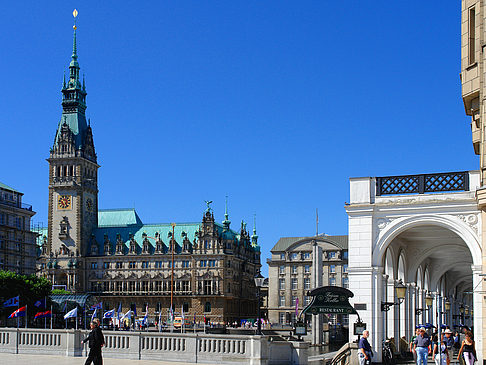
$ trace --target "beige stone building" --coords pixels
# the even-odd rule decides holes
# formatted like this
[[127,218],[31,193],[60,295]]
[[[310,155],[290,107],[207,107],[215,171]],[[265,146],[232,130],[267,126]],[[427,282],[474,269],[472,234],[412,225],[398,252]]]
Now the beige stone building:
[[0,270],[8,270],[23,274],[33,274],[35,271],[36,256],[37,256],[35,243],[37,234],[30,229],[31,223],[31,219],[35,214],[31,206],[22,202],[22,193],[0,182]]
[[[348,260],[348,236],[333,236],[321,235],[312,237],[281,237],[271,251],[271,257],[267,262],[269,266],[268,311],[268,317],[271,323],[287,324],[294,323],[297,300],[298,298],[298,313],[310,303],[311,297],[307,296],[307,292],[314,289],[311,279],[312,267],[312,246],[315,241],[323,250],[322,286],[341,286],[347,288],[348,284],[347,264]],[[331,324],[347,324],[347,316],[330,316]]]

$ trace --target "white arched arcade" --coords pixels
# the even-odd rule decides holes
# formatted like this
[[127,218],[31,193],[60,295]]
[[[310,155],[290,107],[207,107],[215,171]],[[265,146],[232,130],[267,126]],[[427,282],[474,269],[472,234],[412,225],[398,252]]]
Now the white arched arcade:
[[[405,345],[397,339],[409,340],[416,325],[430,323],[436,326],[440,323],[445,323],[451,327],[463,324],[474,326],[478,349],[482,349],[482,311],[481,280],[482,250],[480,236],[480,216],[476,206],[475,193],[471,191],[439,194],[377,197],[370,194],[373,186],[369,181],[360,186],[369,188],[369,194],[352,194],[351,202],[346,208],[349,218],[349,266],[350,290],[354,293],[353,304],[366,304],[366,310],[359,312],[372,335],[370,341],[380,362],[382,340],[393,337],[399,349]],[[407,287],[404,301],[398,301],[394,288],[400,280]],[[426,297],[434,297],[431,308],[426,306]],[[460,312],[461,306],[469,311],[468,316]],[[383,307],[382,302],[397,304]],[[445,310],[445,303],[450,303],[450,310]]]

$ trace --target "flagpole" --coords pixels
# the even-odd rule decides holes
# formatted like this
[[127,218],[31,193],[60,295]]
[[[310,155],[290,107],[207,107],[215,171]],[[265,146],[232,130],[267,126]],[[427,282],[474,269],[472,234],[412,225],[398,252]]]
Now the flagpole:
[[50,325],[50,329],[52,329],[53,315],[53,308],[51,303],[51,310]]
[[[47,308],[47,297],[45,297],[44,306],[44,310],[48,309]],[[45,330],[47,327],[47,317],[44,317],[45,321]]]
[[76,315],[75,319],[76,323],[75,328],[77,331],[78,327],[78,314],[76,310]]
[[[19,328],[19,317],[17,312],[17,328]],[[19,295],[18,306],[18,311],[20,307],[20,297]]]
[[27,330],[27,321],[28,323],[27,318],[28,318],[27,315],[27,305],[26,303],[25,310],[26,308],[25,313],[25,327]]

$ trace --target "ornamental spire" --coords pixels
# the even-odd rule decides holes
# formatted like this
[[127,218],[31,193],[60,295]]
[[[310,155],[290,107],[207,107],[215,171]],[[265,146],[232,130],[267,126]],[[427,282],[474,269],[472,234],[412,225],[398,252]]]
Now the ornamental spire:
[[226,194],[225,205],[225,218],[223,222],[224,230],[228,231],[231,223],[231,221],[229,221],[228,208],[228,197]]
[[256,229],[256,214],[254,214],[254,218],[253,233],[251,237],[252,245],[254,247],[256,247],[258,244],[258,237]]
[[75,60],[77,59],[77,53],[76,34],[76,30],[77,28],[76,23],[78,12],[75,8],[73,12],[74,21],[73,30],[74,28],[73,43],[73,50],[72,59]]

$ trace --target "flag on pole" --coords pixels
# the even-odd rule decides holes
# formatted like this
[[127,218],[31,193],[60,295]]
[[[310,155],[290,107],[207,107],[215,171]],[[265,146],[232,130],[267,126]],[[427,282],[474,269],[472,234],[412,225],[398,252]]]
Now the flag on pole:
[[102,302],[92,305],[90,309],[92,310],[97,309],[102,309]]
[[34,319],[43,318],[50,318],[52,314],[53,313],[49,310],[44,312],[39,312],[35,314]]
[[146,307],[146,312],[144,318],[142,320],[142,325],[146,326],[145,325],[147,324],[148,316],[148,304]]
[[117,319],[120,319],[120,314],[122,311],[122,306],[120,301],[119,306],[117,312]]
[[77,307],[67,313],[64,317],[64,319],[72,318],[77,317]]
[[103,319],[108,318],[113,318],[115,314],[115,309],[111,309],[113,310],[110,310],[106,312],[105,313],[103,317]]
[[133,311],[134,313],[133,314],[135,319],[137,316],[136,304],[134,304],[133,307]]
[[129,310],[122,316],[121,320],[126,319],[124,318],[131,319],[131,312],[133,311]]
[[38,300],[34,303],[35,308],[36,307],[41,308],[46,308],[46,298]]
[[63,308],[63,309],[64,314],[67,310],[67,302],[66,300]]
[[19,306],[19,296],[17,296],[12,298],[11,298],[6,301],[3,303],[3,307]]
[[26,306],[24,306],[14,311],[8,318],[14,318],[21,317],[25,316],[26,312]]
[[181,310],[181,315],[183,322],[184,320],[185,317],[184,316],[184,309],[182,308],[184,308],[182,305]]
[[298,314],[299,302],[299,298],[296,298],[296,306],[295,313],[295,317],[298,318]]
[[92,315],[91,320],[92,322],[96,316],[97,310],[97,309],[96,307]]

